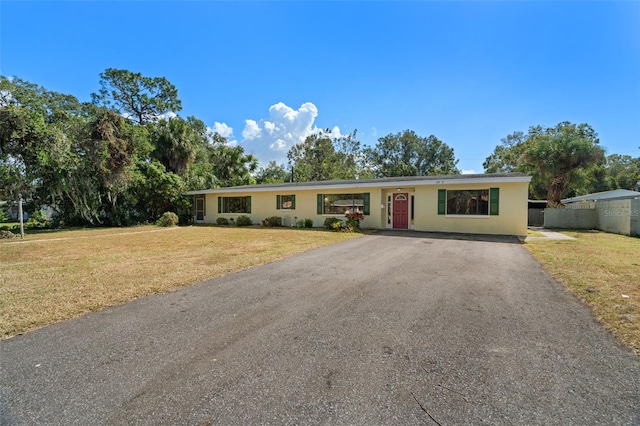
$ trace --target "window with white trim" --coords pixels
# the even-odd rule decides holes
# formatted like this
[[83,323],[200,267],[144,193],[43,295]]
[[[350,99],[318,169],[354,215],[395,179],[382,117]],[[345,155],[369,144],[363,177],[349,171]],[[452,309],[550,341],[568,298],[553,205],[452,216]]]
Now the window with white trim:
[[370,193],[358,193],[356,194],[318,194],[318,214],[329,215],[341,215],[358,212],[368,215],[370,214]]
[[291,210],[295,209],[295,195],[277,195],[276,198],[277,209],[287,210]]

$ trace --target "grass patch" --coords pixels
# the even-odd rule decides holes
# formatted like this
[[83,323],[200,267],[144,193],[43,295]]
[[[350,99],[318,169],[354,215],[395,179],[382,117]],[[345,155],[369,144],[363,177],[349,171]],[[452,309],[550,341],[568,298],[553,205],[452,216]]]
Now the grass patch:
[[597,320],[640,355],[640,239],[625,236],[593,231],[571,231],[564,233],[577,239],[572,241],[560,240],[541,240],[528,242],[525,246],[544,267],[548,272],[591,308]]
[[527,236],[534,237],[545,237],[545,235],[537,231],[534,231],[530,229],[528,229],[527,232]]
[[0,257],[2,264],[0,275],[0,338],[5,338],[106,307],[127,302],[143,296],[171,291],[183,286],[280,259],[302,252],[354,238],[360,234],[353,234],[282,228],[225,228],[201,226],[193,227],[159,228],[152,225],[130,228],[84,229],[30,234],[23,240],[9,240],[0,243]]

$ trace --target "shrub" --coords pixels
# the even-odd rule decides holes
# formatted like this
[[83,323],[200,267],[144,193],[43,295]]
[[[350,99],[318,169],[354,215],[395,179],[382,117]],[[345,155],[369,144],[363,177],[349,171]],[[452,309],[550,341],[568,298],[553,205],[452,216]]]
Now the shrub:
[[329,230],[339,230],[342,226],[342,220],[338,218],[333,217],[329,217],[325,219],[324,223],[324,227]]
[[0,239],[8,239],[17,238],[18,236],[18,235],[11,232],[12,231],[4,230],[0,230]]
[[178,215],[172,212],[165,212],[156,223],[156,225],[163,227],[169,227],[176,226],[179,222],[179,220]]
[[307,228],[312,228],[314,223],[312,219],[305,219],[304,222],[304,227]]
[[50,221],[48,220],[44,211],[40,209],[40,210],[35,211],[31,214],[27,220],[24,225],[26,229],[37,229],[48,228],[50,225]]
[[223,217],[218,217],[216,220],[216,224],[221,226],[224,225],[229,225],[229,221],[227,218]]
[[262,225],[266,227],[278,227],[282,226],[282,217],[276,216],[271,216],[273,217],[269,217],[265,218],[262,222]]
[[360,231],[360,221],[365,219],[363,213],[359,212],[355,212],[353,213],[349,213],[345,214],[346,219],[345,230],[349,232]]
[[249,226],[253,224],[252,219],[248,216],[244,215],[240,215],[235,221],[236,225],[239,226]]
[[303,219],[301,219],[296,222],[296,226],[299,228],[304,228],[305,224],[305,220]]
[[8,222],[9,220],[10,219],[6,208],[3,206],[4,207],[0,207],[0,222]]

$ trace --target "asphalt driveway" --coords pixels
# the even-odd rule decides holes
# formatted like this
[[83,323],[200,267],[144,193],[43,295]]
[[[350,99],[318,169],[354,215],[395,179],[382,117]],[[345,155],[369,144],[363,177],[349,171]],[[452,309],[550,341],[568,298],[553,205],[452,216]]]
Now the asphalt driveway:
[[195,285],[170,294],[150,297],[0,342],[0,424],[60,425],[141,424],[230,425],[237,424],[385,424],[577,424],[640,424],[640,360],[596,324],[586,309],[549,276],[520,244],[507,240],[460,240],[441,235],[410,233],[371,235]]

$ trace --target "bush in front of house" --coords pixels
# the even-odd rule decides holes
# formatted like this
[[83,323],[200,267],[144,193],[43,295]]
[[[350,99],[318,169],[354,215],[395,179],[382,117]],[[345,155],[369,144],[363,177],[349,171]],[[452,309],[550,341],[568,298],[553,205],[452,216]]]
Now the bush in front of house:
[[282,225],[282,217],[276,216],[271,216],[273,217],[269,217],[265,218],[262,222],[262,225],[266,227],[281,227]]
[[48,220],[44,211],[44,210],[40,209],[40,210],[35,211],[29,216],[27,220],[24,224],[25,229],[40,229],[49,228],[52,222]]
[[166,227],[170,227],[178,225],[179,221],[178,215],[172,212],[165,212],[158,220],[156,223],[157,226]]
[[307,228],[312,228],[314,223],[312,219],[305,219],[304,222],[304,227]]
[[253,224],[252,220],[249,216],[243,215],[241,215],[236,218],[235,222],[237,226],[250,226]]
[[20,235],[15,234],[12,232],[8,230],[0,230],[0,239],[9,239],[16,238]]
[[353,213],[349,213],[345,214],[346,220],[345,230],[350,232],[359,231],[360,229],[360,221],[365,219],[363,213],[359,212],[355,212]]
[[216,220],[216,225],[223,226],[229,225],[229,221],[227,218],[223,217],[218,217]]
[[333,230],[336,231],[341,229],[343,221],[341,219],[334,217],[327,217],[324,222],[324,227],[329,230]]

